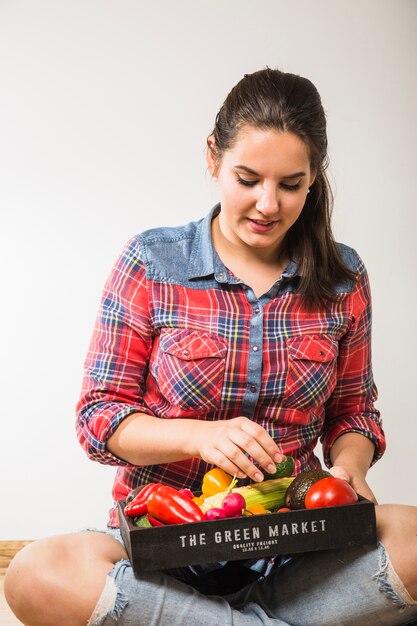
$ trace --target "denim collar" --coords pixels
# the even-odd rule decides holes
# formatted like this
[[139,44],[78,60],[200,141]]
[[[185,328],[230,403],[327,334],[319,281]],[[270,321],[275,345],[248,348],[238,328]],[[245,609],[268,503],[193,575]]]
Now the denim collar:
[[[211,232],[211,222],[220,212],[220,203],[218,203],[212,209],[208,215],[198,223],[195,238],[190,257],[188,268],[188,279],[195,279],[213,275],[218,282],[223,283],[240,283],[240,280],[229,273],[215,250],[213,246]],[[280,278],[288,278],[297,275],[297,263],[291,259]]]
[[213,275],[221,277],[222,282],[227,282],[227,273],[225,268],[214,249],[211,234],[211,222],[220,212],[220,204],[216,204],[207,216],[198,223],[188,266],[188,275],[189,279],[200,278]]

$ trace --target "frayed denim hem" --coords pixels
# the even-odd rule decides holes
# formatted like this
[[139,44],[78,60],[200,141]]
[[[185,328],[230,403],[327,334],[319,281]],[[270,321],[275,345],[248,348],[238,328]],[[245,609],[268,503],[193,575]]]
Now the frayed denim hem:
[[404,611],[408,607],[417,605],[417,601],[414,601],[406,589],[398,575],[394,569],[384,545],[380,542],[378,542],[379,556],[379,569],[373,578],[376,579],[379,589],[396,604],[400,607],[400,611]]
[[116,624],[123,611],[129,602],[129,598],[119,589],[115,580],[121,568],[128,566],[130,567],[129,561],[121,560],[115,564],[112,570],[107,576],[104,588],[91,617],[86,626],[99,626],[103,624],[107,618],[112,619]]

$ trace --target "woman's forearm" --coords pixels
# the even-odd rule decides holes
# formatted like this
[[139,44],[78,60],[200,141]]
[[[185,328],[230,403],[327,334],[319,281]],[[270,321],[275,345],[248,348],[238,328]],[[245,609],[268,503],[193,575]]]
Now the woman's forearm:
[[192,449],[193,431],[196,426],[195,420],[181,419],[174,419],[166,420],[143,413],[134,413],[124,419],[107,442],[107,447],[110,452],[119,458],[133,465],[146,465],[161,464],[184,460],[195,456],[196,452]]
[[375,452],[375,447],[372,441],[366,437],[358,433],[351,432],[340,436],[333,445],[330,452],[330,456],[333,466],[342,466],[349,470],[354,474],[360,473],[365,477],[370,466]]

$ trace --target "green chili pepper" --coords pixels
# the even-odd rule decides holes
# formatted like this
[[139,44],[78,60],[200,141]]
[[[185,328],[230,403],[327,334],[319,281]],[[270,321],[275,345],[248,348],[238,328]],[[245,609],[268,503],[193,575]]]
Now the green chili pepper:
[[135,526],[142,528],[147,528],[152,527],[152,525],[150,521],[147,516],[148,515],[145,515],[135,519],[133,523],[134,523]]

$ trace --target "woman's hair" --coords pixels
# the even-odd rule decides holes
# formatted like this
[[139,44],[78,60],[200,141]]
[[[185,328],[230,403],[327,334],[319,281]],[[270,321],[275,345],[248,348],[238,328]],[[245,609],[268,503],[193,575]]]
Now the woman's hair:
[[328,163],[327,148],[326,119],[320,96],[315,86],[307,78],[268,68],[250,74],[246,74],[230,92],[217,115],[211,136],[215,143],[207,141],[208,147],[219,162],[225,152],[233,147],[243,126],[294,133],[307,145],[311,168],[316,175],[300,216],[287,233],[284,240],[284,252],[297,262],[300,278],[297,289],[307,306],[323,305],[327,300],[334,298],[337,283],[355,280],[355,274],[344,264],[332,234],[331,217],[333,198],[326,172]]

